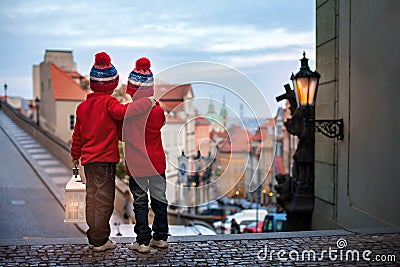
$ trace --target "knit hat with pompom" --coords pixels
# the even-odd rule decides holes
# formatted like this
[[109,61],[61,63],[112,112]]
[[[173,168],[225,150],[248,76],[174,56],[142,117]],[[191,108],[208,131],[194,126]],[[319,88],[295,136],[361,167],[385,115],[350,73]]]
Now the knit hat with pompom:
[[119,76],[117,71],[115,67],[111,63],[111,59],[109,55],[104,52],[95,54],[95,61],[93,66],[90,72],[90,86],[91,90],[99,92],[107,92],[115,89],[118,85],[119,80]]
[[128,78],[126,93],[130,94],[133,100],[138,98],[145,97],[153,96],[154,92],[154,82],[153,75],[150,69],[151,65],[149,58],[142,57],[136,61],[135,68],[130,74]]

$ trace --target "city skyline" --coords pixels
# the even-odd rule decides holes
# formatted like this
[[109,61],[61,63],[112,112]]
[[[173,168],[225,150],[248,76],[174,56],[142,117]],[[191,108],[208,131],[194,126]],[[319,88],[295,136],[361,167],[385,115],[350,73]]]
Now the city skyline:
[[[88,74],[96,52],[107,51],[112,57],[113,63],[119,71],[121,82],[125,82],[135,60],[144,55],[151,59],[153,72],[157,74],[174,65],[196,61],[208,61],[226,65],[236,69],[251,79],[260,89],[274,112],[278,105],[274,98],[289,79],[291,72],[298,70],[301,55],[304,49],[311,62],[311,66],[315,65],[315,22],[314,9],[315,1],[254,1],[249,4],[238,2],[233,5],[228,1],[187,3],[178,1],[173,1],[167,4],[155,1],[147,3],[150,8],[144,11],[123,0],[114,5],[104,1],[98,1],[95,6],[88,3],[72,2],[67,6],[49,1],[32,1],[16,2],[2,1],[0,33],[2,33],[1,48],[1,58],[6,67],[0,70],[0,82],[8,85],[8,94],[30,98],[32,94],[32,66],[41,62],[46,49],[72,50],[79,72],[84,75]],[[196,84],[193,86],[196,97],[208,97],[212,95],[217,99],[222,99],[223,90],[210,90]],[[233,109],[239,110],[239,102],[232,102]]]

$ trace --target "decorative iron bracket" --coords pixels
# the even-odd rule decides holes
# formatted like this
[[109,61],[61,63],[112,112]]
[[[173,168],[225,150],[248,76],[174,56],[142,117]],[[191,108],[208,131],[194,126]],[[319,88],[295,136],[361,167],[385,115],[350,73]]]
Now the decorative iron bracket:
[[339,140],[343,140],[344,136],[344,124],[343,119],[339,119],[337,120],[314,120],[315,130],[316,132],[320,132],[324,135],[330,138],[336,138]]

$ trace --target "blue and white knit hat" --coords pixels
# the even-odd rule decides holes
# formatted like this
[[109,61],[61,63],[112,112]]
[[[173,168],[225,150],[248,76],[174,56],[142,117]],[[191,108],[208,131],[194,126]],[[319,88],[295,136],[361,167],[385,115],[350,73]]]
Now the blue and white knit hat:
[[131,72],[128,78],[128,82],[126,92],[131,95],[132,99],[143,97],[148,97],[154,95],[154,80],[153,75],[150,69],[151,64],[148,58],[143,57],[137,60],[135,65],[135,69]]
[[104,52],[95,54],[95,62],[90,72],[90,87],[92,91],[107,92],[113,90],[118,86],[119,78],[118,73],[116,69],[111,63],[111,59],[109,55]]

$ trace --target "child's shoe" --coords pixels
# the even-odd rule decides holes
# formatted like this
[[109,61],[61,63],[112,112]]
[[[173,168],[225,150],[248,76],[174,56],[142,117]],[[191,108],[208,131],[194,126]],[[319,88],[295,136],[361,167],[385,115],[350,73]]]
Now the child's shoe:
[[128,248],[131,250],[136,251],[140,253],[149,253],[150,251],[150,246],[144,244],[140,244],[137,242],[130,244]]
[[159,240],[151,239],[150,244],[151,247],[164,248],[168,248],[168,244],[169,245],[167,241],[161,240]]
[[97,246],[94,246],[93,251],[100,252],[106,251],[107,250],[116,248],[117,244],[113,241],[109,239],[104,245],[96,247]]

